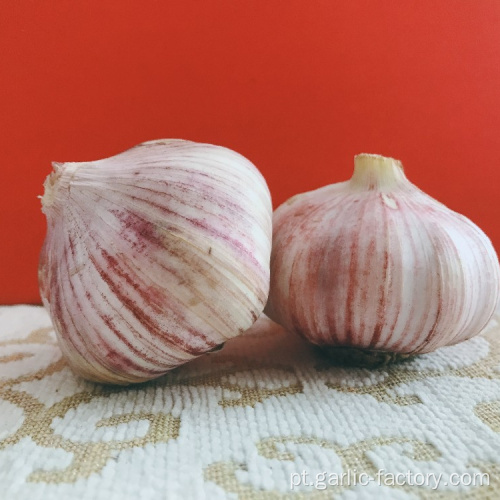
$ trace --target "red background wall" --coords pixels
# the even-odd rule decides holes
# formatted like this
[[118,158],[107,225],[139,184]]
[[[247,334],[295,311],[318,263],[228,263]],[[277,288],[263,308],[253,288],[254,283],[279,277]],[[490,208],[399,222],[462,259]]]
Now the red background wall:
[[479,224],[500,250],[500,3],[494,0],[474,1],[273,0],[137,1],[2,0],[0,20],[0,114],[2,177],[0,184],[0,303],[38,302],[37,261],[46,226],[37,195],[42,194],[42,182],[51,169],[50,161],[89,161],[112,155],[147,139],[175,137],[221,144],[241,152],[257,165],[268,180],[275,206],[296,193],[350,177],[354,154],[364,151],[401,158],[410,179],[424,190]]

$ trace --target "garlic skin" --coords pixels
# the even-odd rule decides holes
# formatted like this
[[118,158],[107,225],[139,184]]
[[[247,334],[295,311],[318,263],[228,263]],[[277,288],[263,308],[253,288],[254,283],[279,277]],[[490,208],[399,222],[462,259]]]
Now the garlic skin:
[[351,180],[331,185],[292,197],[277,209],[273,216],[273,239],[270,294],[265,313],[288,330],[297,332],[313,343],[324,346],[355,348],[372,352],[405,353],[424,353],[471,338],[482,330],[494,313],[500,293],[500,269],[497,256],[488,237],[466,217],[452,211],[420,190],[407,179],[400,161],[376,155],[362,154],[355,157],[355,168]]
[[47,234],[40,257],[39,280],[42,299],[51,316],[62,351],[73,369],[83,377],[98,382],[126,384],[152,379],[218,346],[248,329],[262,312],[268,296],[272,213],[270,193],[264,178],[251,162],[239,154],[223,147],[180,140],[158,140],[144,143],[113,157],[93,162],[54,164],[54,172],[45,180],[42,210],[47,216]]

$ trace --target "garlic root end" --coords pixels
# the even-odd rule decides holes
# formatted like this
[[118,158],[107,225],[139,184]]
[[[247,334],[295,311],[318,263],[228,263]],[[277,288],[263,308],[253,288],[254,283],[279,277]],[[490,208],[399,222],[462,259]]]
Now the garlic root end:
[[414,354],[372,350],[350,347],[334,347],[333,346],[317,346],[320,351],[326,356],[333,365],[338,366],[364,368],[378,368],[404,361],[414,356]]

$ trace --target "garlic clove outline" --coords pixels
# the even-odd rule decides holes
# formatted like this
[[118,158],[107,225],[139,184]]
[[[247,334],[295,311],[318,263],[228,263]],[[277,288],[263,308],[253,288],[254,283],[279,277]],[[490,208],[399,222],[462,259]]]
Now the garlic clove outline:
[[378,155],[362,154],[355,157],[354,174],[350,180],[294,196],[279,207],[273,215],[273,244],[271,260],[271,290],[265,313],[288,330],[297,332],[312,342],[322,346],[360,349],[366,353],[381,353],[383,359],[390,359],[384,353],[412,354],[430,352],[442,346],[460,342],[479,334],[494,313],[500,293],[500,268],[496,253],[488,237],[467,218],[451,210],[419,189],[406,178],[401,162]]
[[71,367],[84,378],[105,383],[128,384],[152,379],[218,346],[248,329],[262,312],[268,297],[272,210],[270,194],[266,182],[255,166],[240,154],[223,147],[175,139],[146,142],[113,157],[91,162],[54,163],[54,172],[47,177],[41,208],[47,218],[47,235],[40,254],[39,277],[41,298],[51,316],[60,346]]

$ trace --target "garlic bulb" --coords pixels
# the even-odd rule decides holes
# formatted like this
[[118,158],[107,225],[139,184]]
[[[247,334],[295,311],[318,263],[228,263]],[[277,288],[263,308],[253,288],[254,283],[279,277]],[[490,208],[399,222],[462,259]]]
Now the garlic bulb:
[[289,330],[300,333],[313,343],[324,346],[355,348],[371,353],[426,353],[443,346],[460,342],[478,334],[490,319],[498,302],[500,283],[499,262],[491,243],[485,234],[467,218],[452,211],[420,190],[406,179],[401,162],[376,155],[361,154],[355,157],[354,174],[350,181],[338,183],[292,197],[275,211],[273,218],[273,246],[271,260],[271,285],[266,314]]
[[116,156],[95,162],[54,164],[54,171],[45,182],[41,208],[46,215],[48,228],[40,259],[39,278],[42,299],[50,314],[63,352],[74,370],[89,380],[125,384],[151,379],[218,346],[248,329],[262,312],[268,297],[272,210],[269,190],[263,177],[252,163],[238,153],[222,147],[180,140],[159,140],[144,143]]

